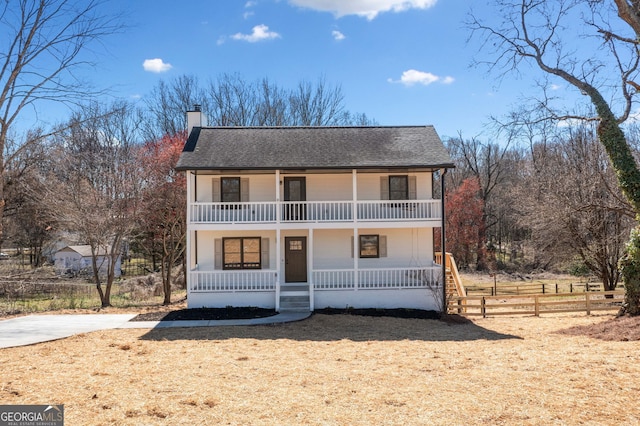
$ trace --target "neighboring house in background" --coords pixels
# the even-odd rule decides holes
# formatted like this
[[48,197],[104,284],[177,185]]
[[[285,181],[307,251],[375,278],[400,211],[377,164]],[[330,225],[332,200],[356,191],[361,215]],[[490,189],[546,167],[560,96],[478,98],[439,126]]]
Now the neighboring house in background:
[[256,306],[284,310],[312,310],[328,307],[441,309],[443,267],[434,263],[434,228],[442,227],[442,199],[434,199],[432,174],[454,166],[433,126],[350,127],[204,127],[202,113],[198,110],[187,113],[189,136],[176,169],[187,172],[187,227],[188,307]]
[[[62,275],[63,274],[77,275],[82,274],[93,275],[91,245],[75,245],[73,246],[67,246],[57,251],[54,256],[54,266],[57,273]],[[101,275],[106,275],[111,258],[107,255],[108,249],[99,253],[97,260],[97,264]],[[114,269],[115,278],[121,276],[121,256],[118,256]]]

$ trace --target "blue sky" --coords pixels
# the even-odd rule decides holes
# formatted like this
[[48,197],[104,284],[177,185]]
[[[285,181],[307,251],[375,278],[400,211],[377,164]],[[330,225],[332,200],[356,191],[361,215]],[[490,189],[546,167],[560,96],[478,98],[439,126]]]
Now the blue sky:
[[[347,109],[353,112],[364,113],[382,125],[434,125],[441,137],[455,136],[460,132],[466,137],[481,135],[488,116],[503,114],[516,104],[525,87],[522,81],[504,80],[498,84],[485,68],[471,68],[472,57],[479,45],[475,42],[468,43],[469,31],[463,24],[471,3],[466,0],[232,0],[108,0],[107,4],[115,11],[125,11],[128,27],[124,32],[106,39],[107,56],[102,56],[99,66],[88,75],[95,87],[111,88],[115,96],[142,101],[162,79],[167,81],[184,74],[197,76],[203,84],[223,73],[238,73],[250,82],[265,77],[283,87],[293,87],[302,80],[316,82],[322,75],[328,83],[341,86]],[[473,2],[475,9],[481,13],[482,2]]]

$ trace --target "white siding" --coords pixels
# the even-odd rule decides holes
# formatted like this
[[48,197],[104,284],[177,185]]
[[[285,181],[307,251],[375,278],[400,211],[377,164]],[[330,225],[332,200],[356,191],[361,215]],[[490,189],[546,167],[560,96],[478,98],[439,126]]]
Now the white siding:
[[352,175],[350,174],[338,174],[334,175],[326,174],[310,175],[306,177],[307,191],[307,201],[344,201],[353,199],[352,190]]
[[272,173],[271,175],[249,175],[250,193],[250,200],[248,201],[256,202],[275,201],[276,197],[275,181],[275,177]]
[[383,308],[390,309],[399,308],[433,310],[440,311],[440,295],[437,289],[433,291],[428,289],[405,289],[401,291],[395,290],[360,290],[356,292],[352,291],[318,291],[314,293],[315,303],[314,309],[321,309],[329,307],[338,308],[352,307],[355,308]]
[[348,269],[353,268],[353,259],[351,255],[351,238],[353,235],[353,230],[316,230],[314,233],[313,249],[314,257],[314,269]]

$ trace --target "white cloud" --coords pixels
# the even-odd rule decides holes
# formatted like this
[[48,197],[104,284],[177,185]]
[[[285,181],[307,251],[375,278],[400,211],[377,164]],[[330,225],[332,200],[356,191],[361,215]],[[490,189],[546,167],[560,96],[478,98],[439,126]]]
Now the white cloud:
[[330,12],[339,17],[350,15],[355,15],[365,17],[369,20],[374,20],[379,13],[391,11],[396,12],[400,12],[412,9],[426,9],[435,5],[438,0],[336,0],[289,0],[290,3],[298,6],[320,11]]
[[391,83],[400,83],[406,86],[412,86],[416,84],[429,85],[436,82],[439,82],[443,84],[450,84],[454,82],[454,78],[450,76],[442,77],[433,74],[429,72],[425,72],[412,69],[403,72],[400,80],[394,80],[390,78],[387,80]]
[[143,66],[144,70],[149,72],[160,73],[168,71],[173,67],[170,63],[165,63],[161,58],[156,58],[154,59],[147,59],[143,62]]
[[257,1],[247,1],[244,6],[245,8],[249,8],[253,7],[257,5]]
[[255,15],[255,13],[251,11],[250,11],[243,13],[243,17],[245,20],[250,18],[250,17]]
[[333,30],[335,31],[332,31],[332,35],[334,39],[334,40],[339,41],[343,40],[346,38],[344,34],[337,30]]
[[250,42],[252,43],[270,39],[280,38],[281,36],[276,32],[269,31],[269,27],[265,25],[261,24],[253,27],[251,34],[247,34],[237,33],[231,36],[232,39]]

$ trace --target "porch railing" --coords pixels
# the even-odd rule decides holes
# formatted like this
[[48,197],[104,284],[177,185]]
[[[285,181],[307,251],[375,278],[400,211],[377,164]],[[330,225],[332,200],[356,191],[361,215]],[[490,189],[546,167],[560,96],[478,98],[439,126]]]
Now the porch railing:
[[189,218],[192,223],[274,223],[278,221],[283,222],[354,222],[354,202],[356,206],[356,217],[358,221],[399,221],[433,219],[441,219],[440,200],[405,200],[400,202],[392,201],[316,201],[296,202],[286,201],[280,202],[281,212],[279,219],[277,213],[278,202],[211,203],[189,203]]
[[[393,289],[420,288],[438,288],[442,282],[441,267],[424,267],[422,268],[397,268],[363,269],[357,271],[353,269],[329,270],[313,270],[313,277],[314,290],[320,291],[324,290]],[[355,279],[357,275],[357,283]]]
[[[436,267],[397,268],[359,269],[313,270],[311,273],[315,291],[328,290],[360,290],[383,289],[432,288],[437,289],[441,284],[441,267]],[[190,274],[189,287],[191,292],[239,292],[262,291],[276,291],[276,270],[212,271],[191,270]]]
[[213,291],[220,292],[268,291],[275,291],[276,287],[276,270],[257,270],[253,271],[249,270],[239,271],[201,271],[195,270],[189,272],[190,276],[190,281],[189,286],[191,291],[198,292],[209,292]]

